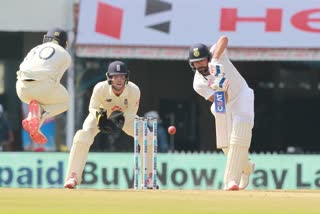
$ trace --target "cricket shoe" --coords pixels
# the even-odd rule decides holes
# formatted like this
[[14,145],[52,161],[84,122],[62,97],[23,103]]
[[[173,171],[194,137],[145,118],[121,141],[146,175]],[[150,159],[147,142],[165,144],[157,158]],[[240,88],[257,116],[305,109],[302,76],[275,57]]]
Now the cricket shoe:
[[29,112],[27,117],[23,120],[22,121],[22,125],[24,130],[29,133],[30,129],[29,128],[29,122],[31,117],[31,113]]
[[76,175],[77,174],[73,173],[72,174],[67,180],[64,185],[64,188],[70,189],[74,189],[76,188],[78,184],[77,180]]
[[28,123],[29,131],[30,136],[32,140],[39,144],[44,144],[47,142],[47,138],[44,136],[40,130],[41,112],[41,108],[39,102],[35,100],[32,100],[29,104],[29,111],[31,115],[30,119],[29,119],[27,123],[25,120],[25,124]]
[[239,189],[239,185],[233,180],[229,181],[229,182],[225,184],[224,190],[229,191],[238,191]]
[[44,144],[48,141],[46,137],[40,130],[40,128],[38,131],[33,133],[32,135],[30,131],[30,136],[32,140],[33,141],[39,144]]
[[249,182],[250,175],[253,171],[254,172],[255,167],[255,163],[248,162],[248,166],[247,169],[245,169],[242,173],[240,182],[239,187],[240,190],[243,190],[248,186]]
[[29,118],[27,118],[22,121],[22,125],[24,130],[29,133],[30,129],[29,131]]

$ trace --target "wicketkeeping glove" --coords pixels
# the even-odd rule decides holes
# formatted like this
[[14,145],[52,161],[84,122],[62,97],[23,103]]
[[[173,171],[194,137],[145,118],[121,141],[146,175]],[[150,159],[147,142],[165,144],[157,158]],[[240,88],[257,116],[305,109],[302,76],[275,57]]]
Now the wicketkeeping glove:
[[112,121],[119,129],[122,129],[124,125],[125,121],[124,113],[122,111],[116,110],[117,111],[113,111],[110,115],[108,119]]
[[97,121],[97,125],[100,131],[107,132],[111,131],[110,130],[109,128],[110,124],[107,117],[107,111],[103,109],[100,109],[100,110],[96,112]]
[[108,134],[112,134],[120,132],[123,127],[125,120],[124,115],[123,117],[123,112],[119,111],[115,111],[110,114],[109,119],[107,116],[107,111],[103,109],[100,109],[96,114],[97,119],[98,123],[97,125],[100,131],[101,131]]

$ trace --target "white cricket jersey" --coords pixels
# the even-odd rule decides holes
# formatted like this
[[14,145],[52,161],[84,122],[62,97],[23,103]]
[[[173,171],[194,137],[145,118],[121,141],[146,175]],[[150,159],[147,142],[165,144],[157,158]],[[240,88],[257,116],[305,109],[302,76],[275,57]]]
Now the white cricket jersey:
[[35,47],[28,53],[24,60],[20,65],[19,71],[17,73],[17,78],[20,80],[32,79],[35,80],[46,80],[50,79],[56,82],[60,82],[61,79],[64,73],[69,67],[71,63],[71,57],[65,49],[59,45],[53,42],[49,42],[42,44]]
[[[227,91],[228,93],[228,101],[232,100],[237,97],[237,96],[242,90],[249,89],[251,90],[248,86],[245,80],[240,74],[231,62],[228,57],[225,50],[221,56],[220,55],[219,63],[223,65],[225,74],[225,77],[230,80],[230,83]],[[209,75],[205,78],[197,71],[196,70],[193,83],[193,87],[196,92],[207,100],[208,99],[213,95],[215,91],[209,86],[209,78],[213,79],[216,78],[211,75]],[[215,52],[214,51],[215,45],[213,45],[210,50],[211,53]]]
[[125,121],[133,120],[137,113],[139,107],[140,95],[140,90],[138,86],[133,83],[129,81],[124,90],[120,96],[116,96],[113,91],[111,85],[109,85],[107,79],[106,81],[100,82],[94,87],[89,106],[89,110],[92,115],[96,118],[96,112],[101,108],[106,109],[108,118],[112,112],[118,110],[122,111],[124,113]]

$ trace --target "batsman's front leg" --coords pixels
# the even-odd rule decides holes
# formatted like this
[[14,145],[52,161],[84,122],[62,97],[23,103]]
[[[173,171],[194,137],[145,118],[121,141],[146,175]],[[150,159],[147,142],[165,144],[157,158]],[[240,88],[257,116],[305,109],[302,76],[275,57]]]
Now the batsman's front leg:
[[229,149],[228,153],[226,166],[224,178],[225,186],[225,190],[239,190],[240,188],[239,186],[242,173],[243,168],[244,169],[245,165],[248,160],[248,151],[251,143],[252,129],[252,124],[242,121],[238,121],[233,124],[233,128],[231,133],[231,137]]

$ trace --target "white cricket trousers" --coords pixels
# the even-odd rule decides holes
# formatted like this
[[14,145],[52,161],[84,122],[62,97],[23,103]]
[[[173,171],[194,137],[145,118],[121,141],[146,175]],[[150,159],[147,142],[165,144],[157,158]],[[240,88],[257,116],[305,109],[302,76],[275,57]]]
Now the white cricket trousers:
[[69,96],[67,91],[64,86],[59,83],[52,81],[54,80],[31,81],[17,80],[16,84],[16,88],[17,94],[21,101],[27,104],[29,104],[31,100],[37,100],[40,104],[43,110],[47,112],[47,117],[52,117],[66,111],[69,107]]

